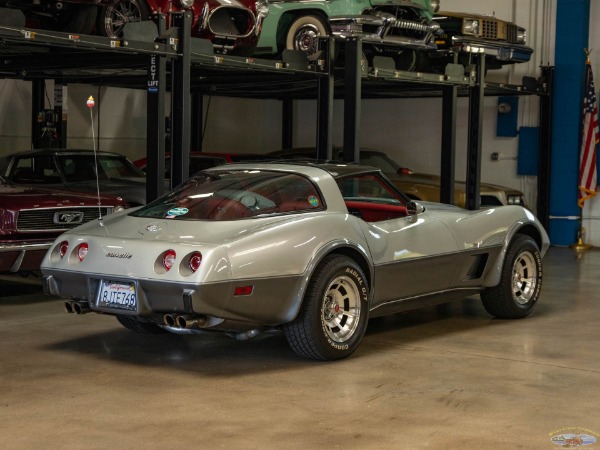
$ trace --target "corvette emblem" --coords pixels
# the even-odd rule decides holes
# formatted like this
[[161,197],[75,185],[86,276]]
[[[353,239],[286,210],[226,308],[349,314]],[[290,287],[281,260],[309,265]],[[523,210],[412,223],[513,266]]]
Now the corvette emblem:
[[71,212],[67,213],[63,212],[58,212],[54,214],[53,222],[57,224],[75,224],[82,223],[84,215],[83,212]]
[[147,231],[154,232],[161,230],[162,228],[160,225],[156,224],[151,224],[146,227],[146,229]]

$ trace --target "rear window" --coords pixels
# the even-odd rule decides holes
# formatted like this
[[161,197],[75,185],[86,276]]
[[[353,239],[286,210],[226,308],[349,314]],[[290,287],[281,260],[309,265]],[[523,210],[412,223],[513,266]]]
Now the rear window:
[[248,170],[231,170],[233,171],[202,172],[181,185],[175,190],[134,212],[131,216],[179,220],[201,220],[224,221],[282,213],[307,212],[324,209],[323,200],[317,189],[310,180],[301,175],[270,171]]

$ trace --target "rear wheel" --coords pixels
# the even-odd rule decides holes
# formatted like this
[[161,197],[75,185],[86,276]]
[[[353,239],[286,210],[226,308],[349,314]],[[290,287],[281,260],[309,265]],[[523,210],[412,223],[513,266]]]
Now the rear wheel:
[[309,283],[300,312],[295,320],[284,326],[285,335],[292,349],[301,356],[314,359],[327,360],[337,360],[347,357],[357,349],[365,333],[368,317],[368,284],[362,270],[355,261],[348,257],[340,255],[330,255],[320,263]]
[[540,252],[536,243],[531,237],[524,235],[517,235],[509,245],[503,265],[500,282],[497,286],[488,288],[480,294],[485,308],[491,315],[501,318],[511,319],[524,317],[531,313],[538,299],[542,284],[542,261]]
[[117,315],[116,317],[119,323],[126,328],[138,333],[155,334],[165,333],[168,332],[158,325],[153,323],[143,322],[131,317],[121,315]]
[[148,20],[149,16],[149,11],[145,0],[111,0],[108,4],[102,8],[98,17],[97,29],[99,34],[112,38],[123,38],[123,30],[126,24],[132,22],[136,22]]

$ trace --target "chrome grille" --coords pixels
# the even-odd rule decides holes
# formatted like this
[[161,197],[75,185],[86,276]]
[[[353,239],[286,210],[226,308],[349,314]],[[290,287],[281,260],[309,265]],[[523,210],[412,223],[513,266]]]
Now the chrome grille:
[[498,21],[494,20],[484,19],[483,21],[482,19],[481,37],[487,39],[493,39],[495,40],[499,38],[498,33]]
[[518,29],[517,25],[509,23],[508,25],[507,23],[507,35],[506,37],[508,42],[513,43],[517,43]]
[[[23,210],[19,211],[17,219],[17,231],[48,231],[65,230],[73,228],[84,223],[98,218],[99,212],[98,207],[72,207],[70,208],[61,208],[41,209]],[[69,215],[70,214],[83,213],[83,218],[75,223],[55,223],[55,217],[56,213]],[[103,217],[111,212],[113,208],[101,207],[100,211]]]

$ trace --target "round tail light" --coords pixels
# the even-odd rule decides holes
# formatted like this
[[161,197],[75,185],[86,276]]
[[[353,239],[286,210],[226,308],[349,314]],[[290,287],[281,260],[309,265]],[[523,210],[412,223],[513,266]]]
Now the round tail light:
[[88,244],[86,243],[81,243],[78,247],[77,251],[77,255],[80,262],[83,261],[86,256],[88,252]]
[[66,255],[69,246],[67,241],[62,241],[59,245],[59,255],[61,259]]
[[202,258],[202,254],[199,252],[194,252],[190,255],[189,264],[189,268],[192,272],[192,273],[196,272],[199,268],[201,264]]
[[175,262],[176,256],[176,252],[172,249],[168,249],[163,255],[163,267],[168,271],[172,268]]

